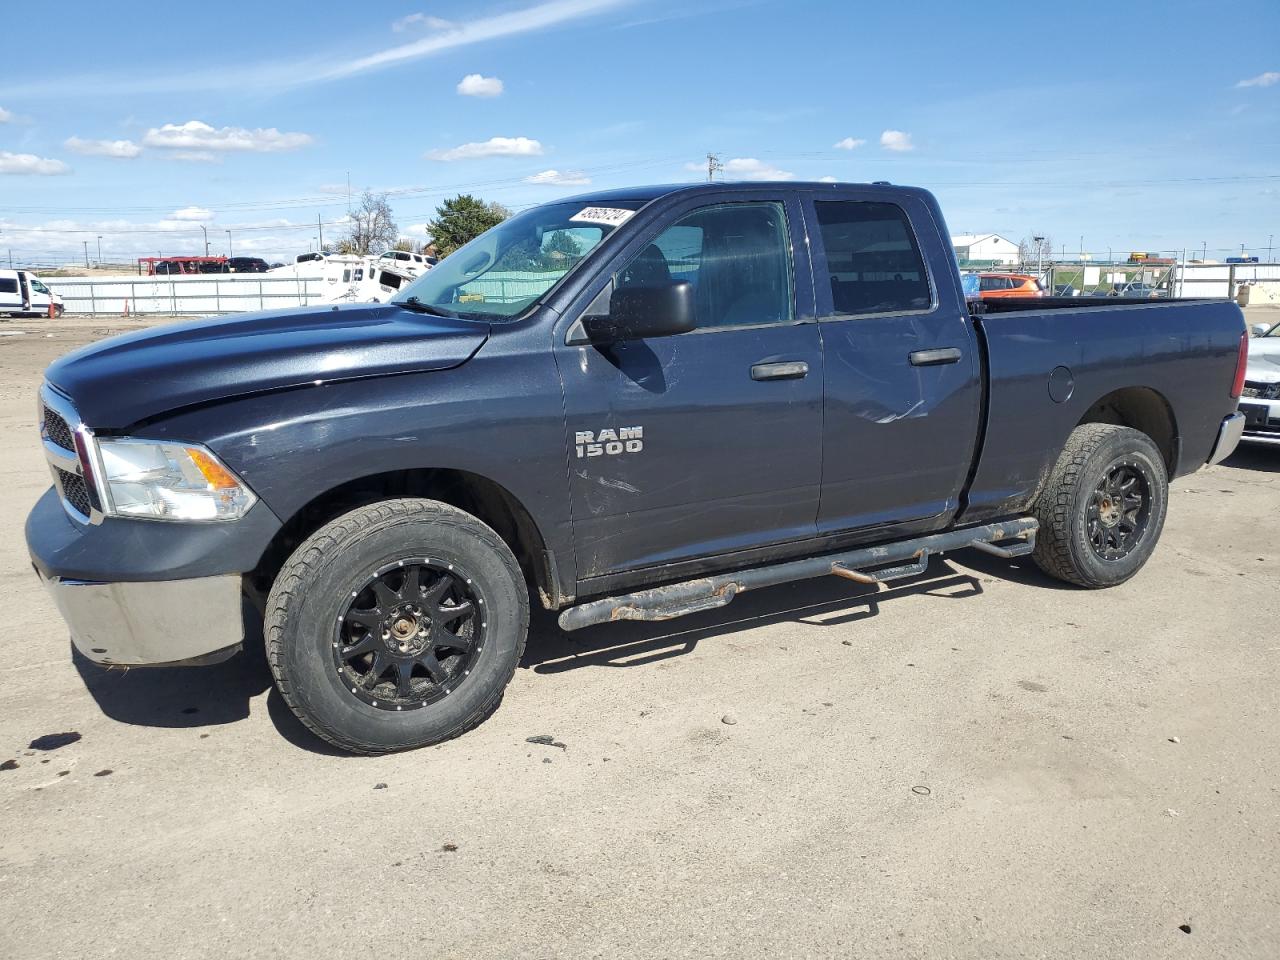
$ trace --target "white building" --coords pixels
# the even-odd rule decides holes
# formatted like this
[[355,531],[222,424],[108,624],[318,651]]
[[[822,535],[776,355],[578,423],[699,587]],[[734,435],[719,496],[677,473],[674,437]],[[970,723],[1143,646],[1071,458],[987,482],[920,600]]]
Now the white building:
[[985,261],[1000,265],[1014,265],[1019,262],[1018,251],[1018,244],[996,234],[965,234],[951,237],[956,257],[961,261]]

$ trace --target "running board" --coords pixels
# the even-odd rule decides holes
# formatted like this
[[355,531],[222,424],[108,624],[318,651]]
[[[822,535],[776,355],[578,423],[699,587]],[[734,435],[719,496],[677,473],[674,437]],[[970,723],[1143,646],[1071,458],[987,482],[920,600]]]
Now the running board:
[[625,620],[660,621],[725,606],[744,591],[832,574],[861,583],[873,585],[925,573],[930,557],[971,546],[1003,558],[1021,557],[1033,551],[1038,523],[1034,518],[1026,517],[1004,522],[954,530],[913,539],[702,578],[584,603],[561,611],[557,622],[566,632],[597,624]]

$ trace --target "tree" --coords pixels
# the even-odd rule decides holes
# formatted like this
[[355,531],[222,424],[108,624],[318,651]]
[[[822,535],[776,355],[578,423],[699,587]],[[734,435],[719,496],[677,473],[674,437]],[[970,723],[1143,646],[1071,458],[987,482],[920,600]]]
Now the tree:
[[399,230],[393,218],[386,193],[374,194],[366,190],[361,197],[360,205],[350,214],[351,222],[347,236],[337,245],[340,252],[362,256],[381,253],[395,245],[399,238]]
[[496,203],[486,203],[469,194],[463,194],[444,201],[437,209],[435,218],[426,225],[441,256],[446,256],[487,230],[502,222],[510,216],[510,211]]
[[[1018,254],[1020,263],[1024,268],[1037,263],[1051,261],[1052,240],[1048,235],[1034,234],[1025,237],[1018,243]],[[1040,237],[1040,242],[1036,243],[1036,236]]]

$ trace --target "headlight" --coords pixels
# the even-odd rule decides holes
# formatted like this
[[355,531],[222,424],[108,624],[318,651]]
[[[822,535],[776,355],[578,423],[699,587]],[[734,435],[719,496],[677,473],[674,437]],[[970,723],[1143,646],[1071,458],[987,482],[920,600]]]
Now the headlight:
[[97,442],[101,461],[101,477],[108,501],[105,511],[108,515],[189,521],[233,520],[243,516],[256,501],[255,495],[209,451],[200,445],[121,438],[99,438]]

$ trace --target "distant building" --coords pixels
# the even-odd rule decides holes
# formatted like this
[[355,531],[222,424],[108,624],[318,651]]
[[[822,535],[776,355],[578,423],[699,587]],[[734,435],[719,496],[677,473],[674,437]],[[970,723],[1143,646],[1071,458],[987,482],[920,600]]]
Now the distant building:
[[970,234],[953,236],[952,243],[957,259],[962,262],[973,261],[995,265],[1015,265],[1019,263],[1018,244],[996,234]]

